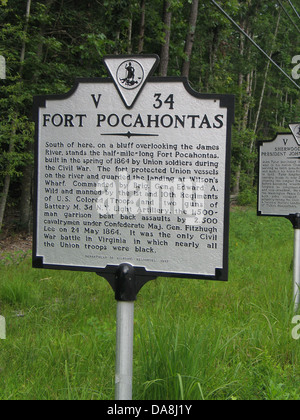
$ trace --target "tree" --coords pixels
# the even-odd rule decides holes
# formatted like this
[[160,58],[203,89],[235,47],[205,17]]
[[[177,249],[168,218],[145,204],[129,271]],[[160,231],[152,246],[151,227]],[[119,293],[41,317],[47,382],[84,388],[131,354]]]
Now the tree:
[[182,76],[188,78],[189,76],[190,67],[190,63],[194,41],[196,29],[198,14],[199,4],[199,0],[192,0],[190,16],[188,33],[185,45],[184,58],[184,62],[182,72]]
[[146,0],[141,0],[141,13],[140,28],[139,39],[138,50],[138,54],[140,54],[143,52],[144,48],[145,29],[146,10]]
[[164,30],[164,38],[163,43],[161,48],[161,52],[160,56],[161,60],[159,74],[160,72],[160,76],[165,77],[168,75],[169,57],[171,34],[172,17],[171,2],[170,0],[164,0],[163,14]]

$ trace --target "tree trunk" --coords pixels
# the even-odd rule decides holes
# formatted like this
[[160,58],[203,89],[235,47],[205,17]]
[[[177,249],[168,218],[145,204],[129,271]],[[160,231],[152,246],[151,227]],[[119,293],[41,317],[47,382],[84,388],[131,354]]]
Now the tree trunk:
[[0,232],[1,230],[3,225],[3,221],[6,207],[7,199],[9,191],[10,184],[11,178],[9,174],[8,174],[5,176],[3,189],[1,194],[0,205]]
[[[234,196],[238,196],[240,191],[240,179],[241,177],[242,163],[240,158],[238,165],[237,171],[236,172],[236,176],[235,183],[233,189],[233,194]],[[240,36],[240,54],[243,58],[244,55],[245,45],[245,38],[241,33]],[[243,84],[244,80],[244,76],[242,72],[240,72],[238,77],[238,81],[239,91],[241,92]],[[242,93],[241,93],[240,93],[239,104],[241,108],[242,106]],[[243,119],[241,119],[239,125],[239,131],[243,130],[242,129],[242,123]],[[243,142],[242,145],[243,147]]]
[[160,70],[159,72],[161,77],[166,77],[168,73],[169,57],[170,44],[171,34],[172,14],[171,9],[171,1],[169,0],[165,0],[164,3],[164,18],[163,18],[165,29],[165,37],[161,50],[161,59]]
[[25,24],[23,34],[23,39],[21,52],[20,59],[20,76],[22,77],[24,61],[25,60],[26,42],[26,36],[27,34],[29,21],[31,8],[31,0],[27,0],[26,15],[25,20]]
[[[8,165],[7,170],[6,168],[7,173],[4,180],[4,185],[2,193],[0,199],[0,230],[1,230],[3,223],[7,201],[10,186],[11,178],[11,166],[9,162]],[[13,119],[12,126],[12,130],[10,139],[9,150],[9,154],[13,153],[15,145],[16,127],[16,119]]]
[[143,52],[144,48],[145,29],[146,15],[146,0],[142,0],[141,3],[141,13],[140,30],[139,37],[138,54],[140,54]]
[[193,0],[191,7],[191,10],[189,24],[189,29],[186,41],[185,50],[184,55],[185,53],[185,60],[183,66],[182,72],[182,76],[187,78],[189,77],[190,65],[191,58],[192,52],[195,36],[197,22],[199,6],[199,0]]
[[[26,230],[29,234],[32,229],[32,222],[31,224],[32,216],[32,197],[33,193],[32,189],[33,185],[33,175],[34,169],[32,164],[29,164],[24,167],[23,171],[22,188],[20,202],[20,228],[25,231]],[[27,152],[33,153],[33,143],[28,143],[27,148]]]
[[128,48],[127,50],[128,54],[132,54],[132,33],[133,25],[132,14],[128,21]]
[[[284,127],[286,122],[286,118],[285,115],[283,115],[282,122],[281,121],[281,126]],[[288,92],[286,92],[285,97],[285,103],[284,101],[286,108],[288,104]]]

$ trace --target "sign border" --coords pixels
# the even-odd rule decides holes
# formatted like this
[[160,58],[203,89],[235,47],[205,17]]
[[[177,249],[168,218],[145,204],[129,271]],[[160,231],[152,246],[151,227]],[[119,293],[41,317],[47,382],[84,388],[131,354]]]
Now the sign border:
[[[215,275],[186,274],[183,266],[182,273],[151,271],[147,271],[145,267],[134,266],[137,277],[150,280],[158,277],[173,278],[198,279],[207,280],[228,281],[229,238],[230,204],[231,153],[231,140],[232,126],[234,122],[235,100],[235,96],[230,94],[205,94],[197,92],[191,87],[187,78],[183,77],[149,77],[147,82],[152,83],[182,83],[188,93],[194,97],[205,100],[213,100],[220,101],[220,108],[227,108],[226,154],[225,159],[225,195],[223,249],[223,268],[216,268]],[[39,112],[40,108],[45,108],[47,101],[56,100],[65,100],[69,98],[74,94],[81,83],[102,84],[115,84],[112,78],[78,78],[70,91],[65,94],[55,95],[43,95],[34,97],[33,114],[33,120],[35,124],[34,166],[34,191],[33,210],[34,214],[33,233],[32,268],[88,272],[93,272],[105,278],[112,278],[116,275],[119,265],[110,265],[105,268],[93,267],[44,264],[43,257],[37,256],[37,242],[38,192],[38,170],[39,148]]]

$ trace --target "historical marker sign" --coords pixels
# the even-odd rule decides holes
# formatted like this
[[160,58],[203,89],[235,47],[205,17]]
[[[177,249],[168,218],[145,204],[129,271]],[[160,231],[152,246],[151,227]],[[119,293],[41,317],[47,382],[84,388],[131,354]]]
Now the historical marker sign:
[[287,217],[300,213],[300,145],[296,140],[295,136],[298,132],[295,126],[294,134],[277,134],[276,138],[272,141],[260,143],[259,150],[259,183],[258,206],[259,215],[266,216],[280,216]]
[[137,272],[144,275],[187,277],[227,280],[228,266],[230,139],[234,111],[233,95],[202,95],[192,90],[185,78],[156,78],[150,77],[158,61],[157,56],[135,56],[131,57],[108,57],[105,61],[112,79],[81,79],[69,94],[61,96],[44,96],[35,98],[36,137],[36,197],[34,251],[34,267],[91,271],[104,274],[113,273],[120,264],[127,263],[137,268]]
[[279,216],[288,218],[292,223],[295,229],[294,250],[294,307],[295,313],[298,309],[300,304],[300,185],[299,181],[300,177],[300,124],[290,124],[291,134],[278,134],[273,141],[259,143],[259,178],[258,201],[258,216]]

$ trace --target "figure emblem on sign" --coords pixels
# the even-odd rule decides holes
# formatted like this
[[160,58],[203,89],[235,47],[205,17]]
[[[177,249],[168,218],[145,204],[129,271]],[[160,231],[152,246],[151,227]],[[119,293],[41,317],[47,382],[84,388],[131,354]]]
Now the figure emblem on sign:
[[300,146],[300,124],[290,124],[290,128],[296,141],[299,146]]
[[144,77],[144,71],[142,65],[136,61],[132,60],[130,61],[126,61],[122,63],[118,69],[117,74],[117,78],[118,82],[123,88],[128,89],[135,89],[143,83]]

